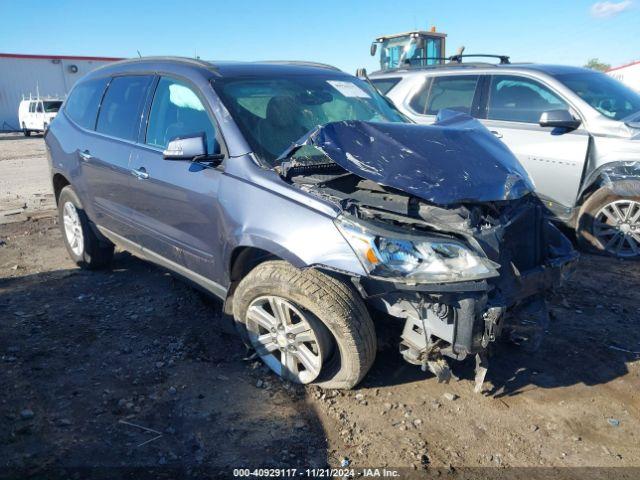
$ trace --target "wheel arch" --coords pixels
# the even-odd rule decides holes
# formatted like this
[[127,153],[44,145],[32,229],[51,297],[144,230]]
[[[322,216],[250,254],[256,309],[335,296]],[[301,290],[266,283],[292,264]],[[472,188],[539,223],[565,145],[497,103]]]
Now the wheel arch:
[[271,260],[288,260],[266,248],[250,245],[238,245],[232,251],[229,260],[227,270],[229,281],[229,285],[224,303],[224,312],[228,314],[232,314],[232,305],[234,293],[240,281],[252,270],[261,263]]
[[52,178],[52,181],[56,206],[58,203],[60,193],[64,187],[65,187],[71,184],[64,175],[60,173],[55,173]]
[[587,178],[578,196],[578,205],[583,205],[593,193],[602,188],[606,188],[618,195],[623,196],[640,196],[640,161],[613,161],[601,166],[592,172]]

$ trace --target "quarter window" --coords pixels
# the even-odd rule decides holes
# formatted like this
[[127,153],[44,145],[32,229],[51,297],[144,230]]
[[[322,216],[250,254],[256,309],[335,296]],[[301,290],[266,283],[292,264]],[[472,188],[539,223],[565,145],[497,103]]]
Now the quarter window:
[[43,113],[43,107],[42,102],[38,102],[36,105],[36,112],[39,113]]
[[96,130],[101,133],[123,139],[133,141],[137,139],[139,123],[141,112],[152,77],[148,76],[125,76],[112,78],[100,108]]
[[382,78],[378,79],[372,79],[371,81],[378,91],[385,95],[394,87],[400,82],[401,78]]
[[165,149],[171,139],[204,133],[207,147],[207,153],[220,153],[217,145],[214,125],[200,99],[192,89],[181,82],[173,79],[163,77],[159,82],[155,93],[149,119],[145,143]]
[[487,114],[487,119],[531,123],[538,123],[542,113],[549,110],[568,109],[568,105],[548,88],[536,81],[521,77],[496,75],[492,77]]
[[65,104],[65,112],[73,121],[84,128],[93,130],[95,127],[97,113],[104,91],[109,80],[108,78],[99,78],[101,79],[90,80],[79,84],[75,86]]
[[410,106],[416,113],[428,115],[435,115],[442,109],[449,109],[469,114],[471,113],[473,102],[478,84],[479,76],[475,75],[458,76],[447,76],[435,77],[431,82],[427,81],[415,95],[410,102]]

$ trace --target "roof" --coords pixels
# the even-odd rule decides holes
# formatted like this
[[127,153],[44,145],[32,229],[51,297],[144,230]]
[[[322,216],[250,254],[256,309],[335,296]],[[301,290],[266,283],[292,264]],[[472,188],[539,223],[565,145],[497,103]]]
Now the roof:
[[326,74],[328,70],[336,73],[345,74],[336,67],[319,63],[300,61],[272,61],[250,62],[218,62],[213,61],[209,62],[222,77],[229,76],[278,75],[295,74],[299,75]]
[[376,41],[382,41],[386,39],[390,39],[408,36],[415,35],[428,36],[444,38],[447,37],[447,34],[439,32],[427,31],[419,31],[414,31],[406,32],[395,34],[385,35],[378,37],[376,37]]
[[571,73],[583,73],[591,70],[581,67],[561,65],[538,64],[532,63],[515,63],[505,64],[483,63],[478,62],[468,63],[450,63],[431,66],[417,66],[408,68],[406,67],[389,70],[373,72],[372,75],[381,75],[395,73],[403,73],[427,71],[435,70],[439,72],[448,70],[453,71],[464,69],[485,69],[510,70],[527,70],[539,72],[554,76]]
[[607,73],[610,72],[622,69],[636,65],[640,64],[640,60],[636,61],[633,61],[626,64],[621,65],[616,67],[608,68],[610,69],[606,70]]
[[4,53],[0,53],[0,58],[29,59],[61,60],[98,61],[117,61],[124,59],[121,57],[110,57],[88,56],[78,56],[56,55],[46,55],[24,54]]
[[100,75],[106,73],[117,73],[121,71],[135,71],[138,66],[146,70],[161,70],[173,65],[182,68],[188,68],[215,73],[219,77],[308,75],[314,75],[325,74],[329,71],[340,76],[348,75],[337,68],[325,64],[299,61],[271,61],[253,62],[207,61],[185,57],[143,57],[141,58],[129,59],[106,65],[93,71],[90,75]]

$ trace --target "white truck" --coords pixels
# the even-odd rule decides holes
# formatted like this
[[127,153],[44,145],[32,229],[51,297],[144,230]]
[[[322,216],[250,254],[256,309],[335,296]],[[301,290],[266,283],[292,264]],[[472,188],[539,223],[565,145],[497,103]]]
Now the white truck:
[[25,136],[29,136],[33,132],[44,132],[53,119],[57,114],[63,102],[62,100],[55,98],[31,98],[29,99],[24,99],[20,102],[18,114],[19,118],[20,126]]

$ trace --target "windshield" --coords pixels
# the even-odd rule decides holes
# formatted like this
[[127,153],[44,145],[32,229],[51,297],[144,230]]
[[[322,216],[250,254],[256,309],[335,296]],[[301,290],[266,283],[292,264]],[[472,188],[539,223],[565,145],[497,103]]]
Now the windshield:
[[58,112],[62,104],[62,101],[44,101],[44,108],[45,112],[49,113],[53,113]]
[[241,130],[254,152],[271,165],[275,165],[275,160],[297,140],[315,127],[332,122],[347,120],[354,120],[378,122],[405,122],[404,117],[367,83],[354,77],[292,76],[287,78],[277,77],[271,78],[267,77],[218,80],[214,83],[214,87]]
[[606,74],[594,72],[586,72],[558,75],[557,78],[565,85],[602,114],[611,119],[620,120],[630,116],[640,111],[640,95]]

